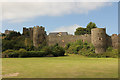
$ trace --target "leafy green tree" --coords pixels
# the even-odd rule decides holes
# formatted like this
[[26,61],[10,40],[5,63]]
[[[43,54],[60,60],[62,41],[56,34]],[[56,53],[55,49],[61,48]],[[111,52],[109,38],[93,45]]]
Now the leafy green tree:
[[88,23],[89,24],[85,27],[87,28],[84,28],[80,27],[76,29],[75,34],[76,35],[82,35],[87,34],[91,34],[91,29],[96,28],[97,28],[96,24],[92,22]]
[[10,40],[19,36],[21,36],[20,32],[9,32],[11,33],[7,35],[5,39],[6,40]]
[[4,34],[2,34],[2,36],[7,36]]
[[2,51],[4,51],[8,49],[19,50],[20,48],[24,48],[25,50],[24,37],[22,36],[20,36],[15,38],[10,40],[4,39],[2,39]]
[[91,34],[91,29],[96,28],[97,28],[96,24],[92,22],[88,23],[88,24],[86,28],[87,32],[87,34]]
[[6,40],[2,40],[2,51],[4,51],[8,49],[13,49],[15,42],[11,40],[12,41]]
[[76,29],[75,34],[76,35],[82,35],[86,34],[86,28],[85,28],[80,27]]

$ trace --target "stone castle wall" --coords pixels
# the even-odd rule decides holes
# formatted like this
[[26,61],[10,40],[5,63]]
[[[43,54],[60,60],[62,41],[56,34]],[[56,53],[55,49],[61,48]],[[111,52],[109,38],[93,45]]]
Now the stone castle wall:
[[91,41],[91,35],[86,34],[84,35],[65,35],[59,36],[55,35],[57,36],[48,35],[48,44],[51,45],[55,45],[57,42],[60,46],[65,47],[66,44],[70,42],[74,42],[78,40],[86,41],[90,43]]
[[66,32],[63,32],[51,33],[48,35],[47,35],[44,27],[41,27],[37,26],[33,28],[23,28],[23,33],[26,37],[28,35],[31,39],[33,41],[33,45],[36,47],[37,47],[45,41],[46,41],[49,46],[51,45],[55,45],[57,42],[60,46],[65,47],[66,44],[72,42],[74,42],[78,40],[82,40],[83,42],[86,41],[89,43],[92,43],[95,47],[95,51],[96,53],[100,53],[105,52],[107,47],[114,47],[112,48],[116,49],[118,48],[118,44],[120,44],[120,41],[118,43],[118,38],[120,39],[120,35],[119,34],[119,38],[118,35],[114,34],[111,36],[107,35],[106,33],[106,29],[104,28],[95,28],[91,30],[91,34],[79,35],[70,35]]

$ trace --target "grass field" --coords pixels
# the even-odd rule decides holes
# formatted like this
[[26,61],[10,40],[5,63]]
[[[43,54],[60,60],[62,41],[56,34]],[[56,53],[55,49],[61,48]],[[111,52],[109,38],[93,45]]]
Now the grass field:
[[117,78],[118,76],[118,59],[116,58],[88,58],[76,55],[69,55],[71,56],[57,57],[50,57],[32,58],[3,58],[2,60],[3,64],[2,66],[3,72],[3,77],[18,78]]

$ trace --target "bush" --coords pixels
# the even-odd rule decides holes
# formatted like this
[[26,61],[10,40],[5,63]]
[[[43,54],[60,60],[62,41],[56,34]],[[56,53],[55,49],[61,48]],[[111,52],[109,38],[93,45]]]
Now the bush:
[[69,48],[71,44],[69,43],[65,45],[65,50],[67,50]]
[[8,56],[14,52],[14,50],[9,49],[7,50],[2,53],[2,57],[7,58],[5,57],[10,57]]
[[15,58],[19,57],[19,53],[16,51],[13,52],[8,54],[9,57],[11,58]]
[[47,42],[45,41],[43,41],[42,44],[39,44],[38,48],[34,49],[37,51],[39,51],[46,46],[47,46]]
[[47,54],[46,55],[52,54],[52,47],[46,46],[42,48],[41,51],[43,51]]
[[76,55],[76,51],[75,46],[70,46],[66,51],[66,53],[73,54],[75,53]]
[[43,47],[40,51],[27,51],[24,49],[14,50],[16,51],[12,50],[8,50],[4,51],[5,56],[4,56],[5,58],[7,54],[7,57],[12,57],[10,58],[18,57],[22,58],[27,57],[44,57],[50,55],[52,55],[56,57],[59,56],[64,56],[65,51],[64,48],[61,47],[57,45],[53,45],[55,46],[49,46],[51,47],[47,46]]
[[60,56],[64,56],[65,51],[62,47],[58,46],[55,46],[53,49],[52,53],[55,57]]
[[70,44],[69,48],[66,50],[66,53],[76,54],[80,54],[85,56],[89,56],[91,54],[95,52],[95,49],[93,45],[86,42],[87,41],[84,42],[80,40],[79,40],[75,42]]
[[19,53],[19,57],[45,57],[47,54],[46,55],[45,51],[27,51],[23,49],[21,49],[17,52]]
[[28,55],[26,50],[25,49],[21,49],[17,51],[16,54],[19,54],[19,57],[27,57]]
[[89,57],[93,57],[102,58],[100,57],[108,58],[106,57],[110,58],[108,57],[114,58],[118,57],[118,50],[116,49],[111,48],[113,47],[108,47],[105,53],[97,54],[95,52],[95,48],[92,44],[85,42],[83,42],[80,40],[76,42],[71,44],[70,46],[66,51],[66,53],[72,53],[70,54],[74,53],[72,54],[78,54]]
[[25,57],[45,57],[47,54],[43,51],[29,51],[27,52],[28,56]]
[[108,47],[107,50],[108,51],[112,51],[114,49],[112,47]]
[[91,57],[104,58],[117,58],[118,56],[118,50],[117,49],[113,49],[109,47],[108,47],[107,51],[103,53],[98,54],[94,53],[95,54],[90,54],[90,58]]

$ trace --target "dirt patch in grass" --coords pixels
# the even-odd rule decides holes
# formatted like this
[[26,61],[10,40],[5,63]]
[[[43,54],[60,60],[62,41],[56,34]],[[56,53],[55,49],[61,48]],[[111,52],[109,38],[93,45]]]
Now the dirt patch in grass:
[[14,77],[19,75],[19,73],[12,73],[10,74],[0,75],[0,76],[5,77]]

